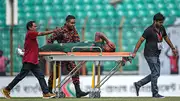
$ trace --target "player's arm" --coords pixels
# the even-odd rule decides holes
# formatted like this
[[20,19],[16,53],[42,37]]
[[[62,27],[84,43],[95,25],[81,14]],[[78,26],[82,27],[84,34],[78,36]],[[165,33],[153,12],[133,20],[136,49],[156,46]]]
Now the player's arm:
[[165,36],[164,39],[169,46],[171,48],[174,55],[177,56],[177,51],[170,40],[168,36]]
[[48,35],[49,34],[55,33],[55,34],[59,33],[63,31],[62,28],[56,28],[56,29],[49,31],[40,32],[39,31],[38,36]]
[[166,56],[169,57],[168,53],[170,49],[170,48],[169,46],[165,53]]
[[100,32],[96,32],[95,37],[95,41],[98,42],[102,41],[103,40],[107,43],[110,41],[104,34]]
[[136,53],[141,45],[145,39],[144,37],[140,37],[140,38],[137,43],[133,52]]
[[142,35],[142,38],[141,36],[137,43],[134,49],[133,53],[133,57],[135,57],[138,50],[141,45],[145,39]]
[[134,56],[132,57],[135,57],[137,52],[139,48],[143,42],[143,41],[149,37],[152,37],[150,36],[151,34],[151,30],[148,29],[147,28],[139,39],[138,42],[137,42],[132,55]]
[[175,49],[175,48],[167,35],[166,37],[165,35],[164,39],[168,45],[169,45],[172,50]]
[[95,37],[95,42],[105,41],[107,43],[109,47],[114,48],[115,48],[114,42],[113,44],[104,34],[100,32],[96,32]]
[[54,33],[47,39],[47,43],[53,43],[56,39],[57,41],[57,39],[62,32],[63,34],[63,29],[61,28],[56,28],[56,32]]
[[164,27],[164,26],[161,27],[163,32],[163,37],[166,42],[172,50],[173,53],[176,57],[177,55],[177,51],[175,47],[173,45],[171,41],[167,35],[166,31]]
[[55,31],[56,30],[52,30],[50,31],[40,32],[39,31],[38,36],[42,36],[54,33]]

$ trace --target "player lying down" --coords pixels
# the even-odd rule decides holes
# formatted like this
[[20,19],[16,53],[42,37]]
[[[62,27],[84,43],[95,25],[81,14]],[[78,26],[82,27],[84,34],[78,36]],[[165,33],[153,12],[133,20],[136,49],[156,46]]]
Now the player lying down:
[[[96,32],[95,36],[94,41],[88,41],[73,43],[63,43],[49,44],[42,46],[44,47],[39,48],[39,51],[47,51],[45,52],[52,51],[67,52],[71,52],[71,50],[74,46],[89,47],[87,48],[76,48],[72,51],[85,52],[96,52],[100,51],[99,48],[93,48],[93,46],[98,47],[100,47],[101,48],[103,52],[115,52],[116,46],[115,48],[115,44],[110,41],[104,34],[100,32]],[[22,56],[23,56],[24,53],[22,49],[18,48],[17,53]]]
[[115,52],[115,48],[116,48],[114,44],[114,43],[111,42],[103,33],[99,32],[98,31],[95,35],[94,41],[86,41],[82,42],[70,43],[65,43],[49,44],[45,45],[39,49],[41,50],[39,51],[56,51],[67,52],[71,52],[71,50],[74,46],[87,47],[89,48],[76,48],[72,51],[81,52],[96,52],[101,51],[97,48],[92,48],[95,47],[99,47],[101,48],[103,52]]
[[[100,51],[99,48],[92,48],[93,46],[98,47],[100,47],[101,48],[103,52],[115,52],[116,46],[115,48],[115,44],[108,39],[104,34],[100,32],[96,32],[95,36],[94,41],[88,41],[73,43],[63,43],[49,44],[42,46],[44,47],[39,48],[39,51],[54,51],[58,52],[56,51],[65,52],[71,52],[73,47],[76,46],[87,47],[89,48],[76,48],[72,51],[77,52],[98,52]],[[23,50],[19,48],[18,47],[17,53],[21,56],[25,55],[24,54]],[[129,61],[129,58],[125,57],[127,58],[123,58],[124,60],[122,61],[126,62],[124,61]]]

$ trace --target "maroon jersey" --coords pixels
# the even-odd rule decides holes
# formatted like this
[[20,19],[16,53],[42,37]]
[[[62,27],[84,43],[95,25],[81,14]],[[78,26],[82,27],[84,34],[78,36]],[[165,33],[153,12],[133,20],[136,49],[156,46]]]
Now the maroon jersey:
[[51,35],[49,39],[48,37],[47,43],[53,43],[55,40],[59,43],[69,43],[72,42],[70,43],[74,42],[72,43],[79,42],[80,42],[80,39],[78,34],[75,28],[73,30],[69,30],[65,24],[63,27],[61,27],[58,33],[54,33],[52,36]]
[[[48,38],[47,43],[53,43],[55,40],[59,43],[73,43],[80,42],[80,39],[78,34],[75,28],[71,30],[68,29],[66,25],[62,26],[64,27],[61,27],[58,33],[55,33]],[[70,71],[74,68],[77,66],[76,65],[74,61],[65,61],[61,62],[61,67],[63,68],[67,68],[69,72]],[[77,73],[71,78],[73,79],[73,83],[79,83],[79,73]]]

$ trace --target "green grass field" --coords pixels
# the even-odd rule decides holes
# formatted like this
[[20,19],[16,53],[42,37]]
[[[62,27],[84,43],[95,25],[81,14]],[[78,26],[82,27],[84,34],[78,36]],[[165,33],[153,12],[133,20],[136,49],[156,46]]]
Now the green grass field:
[[28,97],[26,98],[12,98],[10,99],[0,98],[0,101],[47,101],[45,100],[52,101],[180,101],[180,97],[168,97],[161,99],[154,98],[148,97],[120,97],[116,98],[118,97],[113,98],[115,97],[108,98],[110,97],[98,98],[58,98],[50,99],[34,98]]

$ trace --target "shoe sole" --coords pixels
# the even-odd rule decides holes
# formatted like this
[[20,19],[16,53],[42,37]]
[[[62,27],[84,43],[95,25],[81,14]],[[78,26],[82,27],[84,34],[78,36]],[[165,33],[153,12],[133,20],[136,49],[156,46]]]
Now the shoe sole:
[[11,99],[7,97],[6,97],[4,93],[3,89],[1,89],[1,92],[3,96],[7,99]]
[[43,97],[43,99],[49,99],[57,97],[56,96],[55,94],[54,96],[48,97]]
[[166,97],[164,97],[152,97],[156,99],[162,99]]

